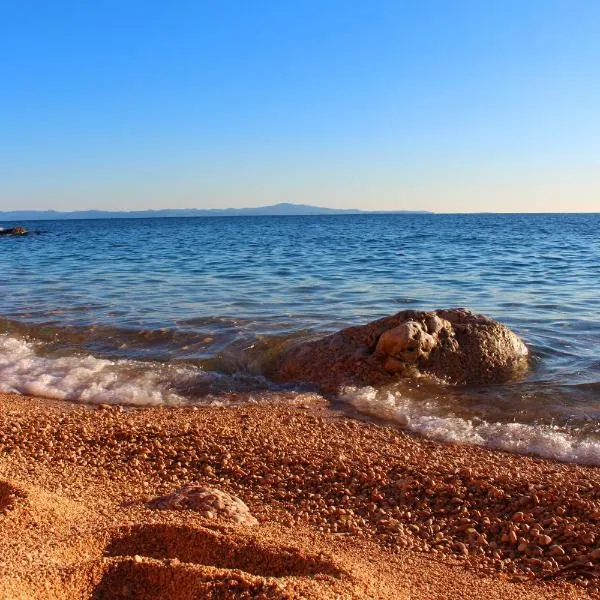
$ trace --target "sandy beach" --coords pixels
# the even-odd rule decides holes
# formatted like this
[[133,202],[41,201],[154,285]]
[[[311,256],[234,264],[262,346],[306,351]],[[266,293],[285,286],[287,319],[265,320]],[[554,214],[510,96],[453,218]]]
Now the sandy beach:
[[[319,397],[309,395],[238,407],[124,409],[117,407],[91,407],[6,394],[0,396],[0,597],[8,599],[151,598],[187,599],[196,598],[590,598],[599,596],[600,544],[600,470],[470,447],[437,443],[404,433],[393,426],[358,421],[333,410]],[[253,525],[234,523],[216,513],[156,508],[155,499],[190,484],[209,486],[241,498],[259,523]]]
[[145,2],[3,2],[0,26],[0,352],[0,600],[600,600],[600,1],[306,2]]

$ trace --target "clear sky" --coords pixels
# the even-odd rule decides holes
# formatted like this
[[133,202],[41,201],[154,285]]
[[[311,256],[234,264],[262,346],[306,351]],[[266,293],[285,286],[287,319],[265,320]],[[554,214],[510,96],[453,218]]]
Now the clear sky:
[[110,209],[243,207],[288,202],[366,209],[424,209],[444,212],[489,211],[600,211],[600,2],[577,0],[367,1],[157,0],[37,1],[20,0],[0,3],[0,209]]

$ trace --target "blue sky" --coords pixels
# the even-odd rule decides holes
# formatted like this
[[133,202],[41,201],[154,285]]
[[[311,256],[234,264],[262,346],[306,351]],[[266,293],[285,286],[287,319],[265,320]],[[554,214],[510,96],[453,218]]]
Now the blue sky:
[[253,206],[285,201],[370,209],[425,209],[439,211],[600,211],[600,2],[575,0],[360,2],[173,1],[26,2],[0,4],[0,211],[23,208],[87,209]]

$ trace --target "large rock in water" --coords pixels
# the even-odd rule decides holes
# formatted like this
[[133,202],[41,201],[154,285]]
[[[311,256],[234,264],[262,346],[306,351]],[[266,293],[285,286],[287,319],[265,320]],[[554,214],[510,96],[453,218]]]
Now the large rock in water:
[[361,326],[351,327],[321,339],[298,344],[287,349],[269,375],[274,380],[285,382],[302,382],[316,384],[322,391],[331,392],[344,385],[382,385],[399,379],[427,375],[451,384],[477,384],[506,382],[523,374],[527,368],[528,351],[521,339],[505,326],[493,320],[464,309],[449,309],[430,312],[406,311]]

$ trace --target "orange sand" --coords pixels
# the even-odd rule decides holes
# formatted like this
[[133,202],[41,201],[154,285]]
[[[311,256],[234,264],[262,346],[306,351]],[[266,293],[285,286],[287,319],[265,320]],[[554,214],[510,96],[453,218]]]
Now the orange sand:
[[[302,406],[282,397],[280,402],[231,408],[139,409],[91,408],[12,395],[0,395],[0,599],[78,599],[315,598],[460,599],[523,598],[550,599],[599,597],[600,540],[600,469],[562,464],[476,448],[436,443],[403,433],[392,427],[360,422],[331,411],[323,402],[306,400]],[[260,524],[252,526],[236,525],[189,510],[158,510],[150,500],[194,482],[215,487],[243,499]]]

